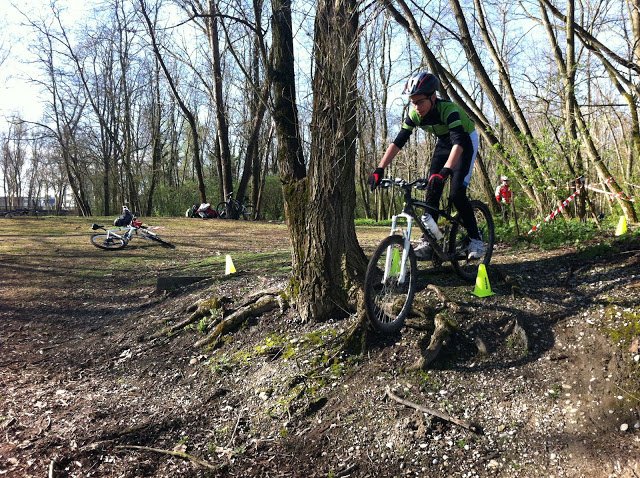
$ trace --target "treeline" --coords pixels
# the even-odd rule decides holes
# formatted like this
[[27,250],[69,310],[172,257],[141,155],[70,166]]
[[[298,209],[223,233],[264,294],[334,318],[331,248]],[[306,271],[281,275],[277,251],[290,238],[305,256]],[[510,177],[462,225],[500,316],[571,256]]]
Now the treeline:
[[[284,213],[277,154],[279,101],[277,64],[273,57],[275,11],[291,8],[296,96],[293,106],[304,163],[314,154],[312,140],[314,129],[312,84],[325,74],[311,61],[317,47],[316,2],[181,0],[102,0],[79,22],[70,22],[62,0],[36,12],[23,12],[24,30],[32,37],[30,62],[38,63],[40,74],[30,80],[41,87],[45,100],[42,119],[12,118],[3,128],[0,164],[4,191],[9,198],[55,196],[59,202],[70,193],[81,215],[114,214],[124,202],[146,215],[178,215],[195,202],[219,202],[225,195],[248,196],[260,218],[282,218]],[[357,92],[331,101],[356,101],[351,122],[356,126],[355,147],[356,216],[376,219],[390,215],[389,196],[368,191],[366,179],[398,129],[407,100],[401,96],[403,81],[423,68],[436,73],[444,83],[441,95],[463,104],[476,124],[482,140],[471,193],[490,203],[500,174],[511,177],[521,217],[535,218],[546,215],[571,193],[577,177],[584,177],[590,186],[564,214],[595,218],[618,207],[630,220],[637,220],[631,197],[639,180],[640,124],[638,111],[640,60],[640,0],[604,0],[594,3],[488,0],[421,2],[382,0],[359,4],[357,37],[359,52]],[[395,162],[389,176],[424,177],[432,146],[429,138],[417,133]]]

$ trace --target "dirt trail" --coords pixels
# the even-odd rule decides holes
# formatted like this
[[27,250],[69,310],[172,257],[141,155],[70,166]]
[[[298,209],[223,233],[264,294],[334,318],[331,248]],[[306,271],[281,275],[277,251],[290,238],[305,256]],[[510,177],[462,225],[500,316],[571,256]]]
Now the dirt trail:
[[[204,292],[238,301],[253,291],[286,282],[287,233],[280,226],[242,223],[230,230],[226,221],[210,222],[207,232],[187,221],[167,221],[167,233],[179,246],[174,252],[141,242],[115,254],[92,248],[81,222],[64,230],[27,223],[33,236],[16,233],[6,219],[0,229],[0,477],[132,477],[253,476],[276,477],[497,476],[640,477],[640,353],[636,340],[640,333],[640,243],[624,241],[611,248],[568,249],[553,251],[497,249],[490,275],[495,296],[479,299],[445,267],[436,271],[423,268],[423,277],[472,310],[428,372],[402,371],[418,358],[424,331],[406,327],[398,338],[372,341],[367,356],[357,359],[333,353],[350,324],[349,319],[318,324],[299,324],[291,311],[277,311],[250,322],[215,350],[193,349],[192,344],[202,336],[197,324],[173,336],[156,332],[189,316],[187,310]],[[164,295],[154,291],[157,272],[167,275],[212,275],[215,279]],[[384,396],[387,385],[399,397],[481,426],[481,435],[417,411]],[[224,254],[233,252],[239,275],[222,277]],[[514,333],[514,323],[522,327],[522,333]]]

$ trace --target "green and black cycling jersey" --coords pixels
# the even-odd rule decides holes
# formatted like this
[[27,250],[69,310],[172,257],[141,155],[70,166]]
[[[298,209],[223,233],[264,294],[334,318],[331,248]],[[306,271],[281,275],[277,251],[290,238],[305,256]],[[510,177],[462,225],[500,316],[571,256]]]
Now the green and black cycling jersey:
[[463,147],[464,151],[469,151],[471,145],[469,136],[475,129],[474,123],[470,119],[463,109],[456,104],[448,100],[437,98],[434,106],[423,118],[419,115],[415,108],[410,108],[409,113],[405,118],[400,131],[393,142],[397,146],[401,148],[405,145],[414,129],[418,127],[436,136],[441,145],[451,147],[457,144]]

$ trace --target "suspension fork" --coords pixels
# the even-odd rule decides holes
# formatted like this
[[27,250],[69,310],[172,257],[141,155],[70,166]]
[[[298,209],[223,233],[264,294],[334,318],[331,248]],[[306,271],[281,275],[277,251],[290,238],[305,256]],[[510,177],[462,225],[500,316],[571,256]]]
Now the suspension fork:
[[[397,232],[401,232],[403,239],[403,247],[398,278],[398,283],[403,284],[406,278],[406,267],[409,251],[411,234],[413,222],[413,217],[404,211],[403,213],[392,216],[392,221],[390,235],[393,235]],[[392,269],[393,257],[392,248],[390,245],[387,249],[385,268],[382,283],[385,283],[388,278],[393,273]],[[398,217],[406,219],[407,223],[404,230],[397,225]]]

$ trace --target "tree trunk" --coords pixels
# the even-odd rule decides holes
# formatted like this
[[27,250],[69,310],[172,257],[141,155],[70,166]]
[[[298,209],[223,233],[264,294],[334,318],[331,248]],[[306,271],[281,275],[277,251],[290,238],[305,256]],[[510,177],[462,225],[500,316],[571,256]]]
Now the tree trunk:
[[149,216],[153,213],[153,198],[159,174],[162,157],[163,142],[161,126],[162,118],[162,109],[160,97],[160,89],[159,80],[160,72],[157,60],[155,63],[152,99],[151,104],[151,145],[152,153],[151,175],[146,207],[146,215]]
[[231,161],[231,155],[229,145],[229,130],[222,88],[222,79],[221,58],[220,54],[218,32],[217,5],[215,0],[209,0],[209,9],[210,15],[207,20],[209,40],[212,52],[212,64],[214,80],[214,86],[216,109],[216,117],[218,132],[217,136],[220,150],[220,158],[222,174],[221,176],[223,189],[223,196],[233,192],[233,187]]
[[269,70],[272,80],[273,104],[273,117],[276,129],[277,147],[276,157],[282,183],[285,217],[292,244],[292,277],[290,283],[290,292],[293,297],[298,295],[302,274],[302,270],[305,254],[303,241],[306,234],[305,218],[308,200],[308,184],[297,111],[295,81],[295,67],[293,51],[293,41],[291,7],[291,0],[272,0],[272,48],[273,62]]
[[313,112],[309,182],[310,186],[306,233],[302,239],[306,253],[297,305],[303,320],[324,320],[336,315],[344,315],[348,300],[346,288],[351,279],[361,278],[366,266],[366,259],[357,242],[354,223],[355,193],[355,170],[357,127],[356,115],[358,48],[358,2],[354,0],[320,0],[317,8],[314,32],[315,48],[315,75],[313,79]]

